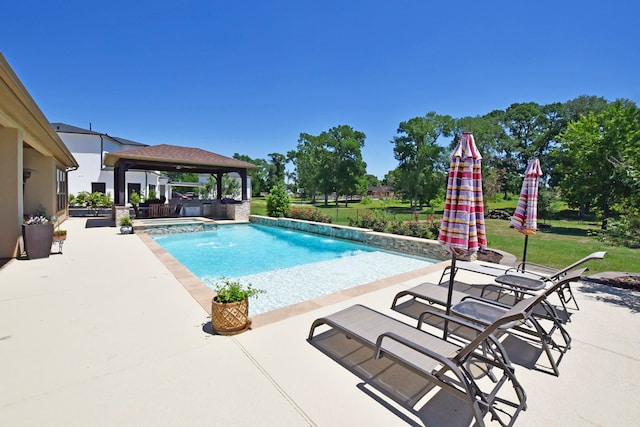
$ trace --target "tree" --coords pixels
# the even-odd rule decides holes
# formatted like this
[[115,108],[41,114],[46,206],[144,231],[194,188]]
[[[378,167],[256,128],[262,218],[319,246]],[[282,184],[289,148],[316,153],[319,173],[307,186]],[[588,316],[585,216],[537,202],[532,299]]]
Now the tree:
[[330,195],[334,194],[336,198],[340,195],[351,195],[357,191],[358,184],[366,172],[366,164],[362,161],[361,148],[364,144],[365,134],[345,125],[339,125],[316,136],[301,132],[296,151],[289,151],[288,156],[292,160],[298,180],[298,184],[304,195],[310,198],[312,203],[315,203],[317,192],[324,195],[325,205],[328,205],[328,199]]
[[280,183],[284,183],[285,175],[285,166],[287,159],[284,154],[276,153],[267,154],[271,160],[270,164],[268,165],[267,180],[267,187],[269,191],[275,184]]
[[364,178],[365,178],[368,187],[369,186],[378,186],[380,185],[380,181],[377,176],[376,176],[372,174],[366,174]]
[[397,131],[398,135],[393,138],[394,150],[394,158],[399,161],[396,176],[396,190],[406,199],[410,200],[412,206],[425,203],[436,196],[445,183],[446,158],[443,148],[436,143],[441,136],[447,137],[451,135],[455,124],[453,119],[447,115],[439,115],[434,112],[429,112],[423,117],[416,117],[400,124]]
[[253,164],[257,166],[257,168],[251,169],[248,170],[248,174],[251,178],[252,196],[258,196],[262,193],[268,192],[270,188],[268,186],[267,179],[269,168],[269,164],[266,160],[258,158],[257,159],[253,159],[246,155],[235,153],[233,156],[234,159],[242,160]]
[[294,167],[294,171],[298,180],[298,186],[301,191],[303,196],[310,199],[311,203],[315,203],[318,186],[319,177],[321,174],[321,154],[323,149],[320,137],[305,133],[301,133],[298,141],[297,150],[288,151],[288,156]]
[[625,202],[629,198],[639,201],[637,189],[637,179],[632,176],[637,173],[640,162],[640,111],[634,102],[626,100],[617,100],[599,114],[593,113],[581,116],[576,122],[570,123],[560,139],[564,143],[555,154],[561,158],[558,162],[562,177],[559,184],[568,203],[572,206],[587,209],[595,207],[601,211],[604,220],[610,216],[612,207],[617,203]]
[[364,133],[354,130],[351,126],[343,125],[330,129],[328,133],[330,137],[327,143],[329,150],[333,150],[333,156],[336,160],[335,169],[335,199],[337,205],[339,195],[345,195],[345,206],[348,206],[349,196],[360,192],[361,188],[361,183],[365,176],[366,172],[366,164],[362,159],[361,149],[364,145],[366,137]]
[[511,184],[506,176],[506,170],[509,163],[509,157],[505,155],[504,148],[510,145],[510,139],[501,123],[504,111],[496,110],[483,116],[465,117],[457,120],[454,132],[455,136],[450,147],[451,152],[464,132],[471,132],[474,136],[476,144],[482,156],[482,162],[483,192],[487,201],[505,188],[505,192],[515,188],[516,184]]
[[209,175],[206,182],[199,188],[199,196],[205,199],[213,199],[215,196],[216,184],[216,180],[213,175]]
[[226,174],[222,175],[222,197],[224,198],[235,199],[241,196],[241,183],[239,179],[231,177]]

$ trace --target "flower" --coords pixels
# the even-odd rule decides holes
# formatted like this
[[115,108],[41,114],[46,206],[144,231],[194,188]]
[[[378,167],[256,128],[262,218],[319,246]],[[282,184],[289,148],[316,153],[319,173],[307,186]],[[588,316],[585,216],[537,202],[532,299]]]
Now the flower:
[[50,223],[50,219],[47,217],[43,215],[26,215],[23,220],[23,224],[28,225],[37,225],[46,224]]

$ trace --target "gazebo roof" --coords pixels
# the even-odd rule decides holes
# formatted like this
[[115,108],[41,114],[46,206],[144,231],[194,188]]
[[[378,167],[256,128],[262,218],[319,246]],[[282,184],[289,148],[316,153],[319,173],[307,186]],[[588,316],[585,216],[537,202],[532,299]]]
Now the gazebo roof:
[[143,169],[148,170],[152,169],[169,171],[180,170],[199,173],[217,171],[225,171],[257,168],[253,164],[197,148],[161,144],[161,145],[143,147],[129,150],[125,150],[107,153],[104,158],[104,165],[109,166],[115,166],[120,162],[125,162],[128,169]]

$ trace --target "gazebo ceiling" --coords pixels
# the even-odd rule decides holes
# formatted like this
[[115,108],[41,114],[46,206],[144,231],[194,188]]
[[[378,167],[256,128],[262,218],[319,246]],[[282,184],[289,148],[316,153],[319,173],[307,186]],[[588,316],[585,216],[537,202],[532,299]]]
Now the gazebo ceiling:
[[147,146],[135,149],[112,152],[105,154],[104,161],[105,166],[120,166],[126,169],[173,171],[200,173],[222,173],[257,168],[253,164],[197,148],[161,144],[154,146]]

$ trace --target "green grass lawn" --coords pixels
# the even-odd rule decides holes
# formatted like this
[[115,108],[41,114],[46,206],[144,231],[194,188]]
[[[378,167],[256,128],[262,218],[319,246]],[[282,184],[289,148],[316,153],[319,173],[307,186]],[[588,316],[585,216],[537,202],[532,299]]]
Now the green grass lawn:
[[[600,225],[596,222],[561,219],[547,220],[540,219],[539,224],[539,232],[528,239],[527,261],[558,268],[566,266],[595,251],[606,251],[607,254],[603,260],[595,260],[587,263],[591,273],[606,271],[615,271],[640,272],[640,250],[617,246],[608,246],[589,234],[598,230]],[[371,209],[384,209],[391,215],[403,220],[413,219],[413,214],[408,204],[395,201],[391,202],[373,201],[369,204],[351,203],[346,208],[342,202],[337,208],[334,203],[326,207],[319,205],[314,205],[324,213],[332,216],[334,224],[347,225],[349,217],[361,215]],[[525,237],[510,227],[510,221],[504,220],[486,219],[488,247],[512,253],[520,260],[522,259]],[[266,202],[263,197],[252,199],[251,214],[266,215]],[[489,209],[504,209],[513,212],[517,199],[497,202],[495,206],[489,203]],[[425,219],[430,215],[440,216],[443,208],[425,208],[418,212],[420,219]],[[292,204],[310,205],[301,201],[293,200]]]

